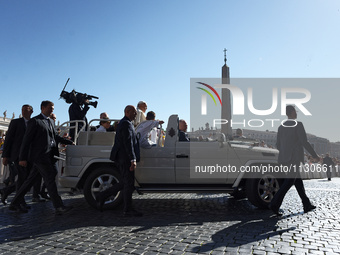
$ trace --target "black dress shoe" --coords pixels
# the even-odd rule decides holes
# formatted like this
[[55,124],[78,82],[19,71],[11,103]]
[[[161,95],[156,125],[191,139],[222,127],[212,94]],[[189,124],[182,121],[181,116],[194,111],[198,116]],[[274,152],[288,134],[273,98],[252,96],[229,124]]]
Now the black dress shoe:
[[42,198],[49,200],[51,199],[47,192],[41,192],[40,195]]
[[59,207],[55,209],[55,213],[58,215],[62,215],[66,213],[72,209],[74,207],[70,206],[61,206],[63,207]]
[[270,203],[268,206],[269,209],[273,211],[276,216],[282,216],[283,214],[283,210],[281,210],[278,208],[273,207]]
[[143,216],[143,213],[137,211],[133,209],[132,210],[124,211],[123,213],[123,217],[139,217]]
[[0,189],[1,201],[5,206],[7,203],[6,201],[7,197],[8,196],[6,191],[2,189]]
[[96,205],[97,209],[101,212],[103,212],[103,208],[105,201],[105,200],[99,193],[96,197]]
[[28,212],[27,208],[22,205],[23,204],[19,205],[12,205],[12,203],[9,207],[9,210],[18,212],[23,213],[28,213]]
[[306,213],[315,209],[316,209],[316,206],[311,204],[306,207],[304,207],[304,213]]
[[41,197],[33,197],[32,200],[32,202],[44,202],[47,200],[43,199],[39,198]]

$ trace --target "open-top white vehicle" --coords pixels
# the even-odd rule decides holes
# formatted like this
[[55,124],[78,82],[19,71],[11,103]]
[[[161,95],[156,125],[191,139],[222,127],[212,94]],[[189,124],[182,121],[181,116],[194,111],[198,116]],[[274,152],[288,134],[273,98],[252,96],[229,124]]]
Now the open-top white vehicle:
[[[149,149],[141,149],[141,160],[137,165],[135,172],[135,183],[136,189],[139,193],[148,192],[210,192],[231,193],[235,196],[246,196],[254,206],[266,208],[279,188],[280,182],[270,171],[253,174],[246,170],[253,169],[261,169],[265,166],[277,166],[278,150],[256,146],[250,143],[234,140],[228,141],[222,133],[216,140],[206,140],[194,139],[190,142],[178,142],[178,116],[172,114],[169,118],[164,140],[161,144]],[[83,190],[86,200],[91,206],[96,207],[95,195],[99,192],[120,181],[120,174],[114,163],[109,158],[114,141],[115,132],[105,132],[81,131],[77,136],[76,146],[66,146],[66,160],[63,165],[59,181],[61,186],[79,190]],[[217,177],[202,168],[202,173],[197,173],[197,166],[203,166],[207,161],[210,166],[216,157],[220,166],[233,166],[232,170],[226,171]],[[110,197],[105,203],[104,208],[112,208],[118,205],[122,199],[121,191],[114,197]]]

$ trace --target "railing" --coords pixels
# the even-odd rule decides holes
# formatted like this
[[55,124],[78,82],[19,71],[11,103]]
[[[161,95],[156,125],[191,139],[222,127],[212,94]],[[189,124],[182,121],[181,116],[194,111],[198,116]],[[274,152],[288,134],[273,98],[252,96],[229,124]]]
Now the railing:
[[[72,129],[76,130],[75,131],[74,139],[74,143],[77,144],[77,139],[79,135],[80,132],[85,130],[86,126],[86,122],[82,120],[75,120],[73,121],[68,121],[63,123],[57,127],[58,130],[58,128],[62,130],[62,128],[64,132],[70,133],[69,131]],[[79,123],[83,123],[83,124],[82,128],[78,131],[78,129]],[[70,126],[70,124],[72,124],[75,123],[75,126]],[[65,128],[64,126],[65,124]]]
[[[88,124],[88,128],[86,132],[85,129],[85,125],[86,125],[85,121],[80,120],[70,121],[65,122],[57,127],[61,129],[65,132],[69,132],[69,130],[74,129],[75,129],[75,137],[74,141],[76,145],[79,144],[87,146],[90,145],[95,145],[91,143],[90,138],[94,136],[94,137],[98,137],[100,141],[100,136],[103,136],[102,139],[107,135],[96,133],[96,135],[93,134],[94,131],[91,131],[91,124],[94,122],[106,121],[110,121],[112,123],[117,122],[120,120],[118,119],[92,119]],[[163,147],[163,139],[164,141],[163,135],[161,131],[162,129],[162,125],[160,125],[156,145],[162,147]],[[78,131],[78,129],[79,123],[83,123],[83,127]],[[70,126],[71,123],[75,123],[75,126]],[[86,137],[84,140],[83,134],[86,133]],[[94,144],[96,145],[100,145],[101,144]]]

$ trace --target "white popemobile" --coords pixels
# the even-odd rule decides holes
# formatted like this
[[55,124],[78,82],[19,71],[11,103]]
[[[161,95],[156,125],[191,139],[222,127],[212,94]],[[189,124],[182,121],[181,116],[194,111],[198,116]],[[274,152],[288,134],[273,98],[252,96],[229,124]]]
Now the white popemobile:
[[[273,173],[278,167],[277,162],[278,150],[256,146],[250,143],[235,140],[227,141],[224,135],[220,134],[218,139],[201,141],[178,142],[178,116],[172,114],[169,118],[164,140],[159,142],[157,146],[147,149],[141,148],[141,160],[137,165],[135,172],[135,183],[136,189],[140,194],[144,192],[210,192],[229,193],[239,198],[247,197],[250,202],[257,207],[266,208],[280,186],[280,180],[275,177]],[[96,207],[95,197],[97,193],[104,190],[120,180],[119,172],[114,163],[109,158],[112,146],[114,142],[115,132],[104,132],[80,131],[75,146],[67,146],[65,158],[59,180],[61,186],[79,190],[83,190],[86,200],[91,206]],[[112,208],[118,205],[122,199],[121,191],[114,197],[110,197],[105,203],[104,208]],[[254,171],[260,172],[254,175]]]

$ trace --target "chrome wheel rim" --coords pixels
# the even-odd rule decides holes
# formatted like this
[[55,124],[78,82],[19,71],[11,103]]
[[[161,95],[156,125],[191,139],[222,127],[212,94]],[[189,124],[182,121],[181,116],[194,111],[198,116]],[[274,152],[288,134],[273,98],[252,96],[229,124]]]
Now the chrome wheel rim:
[[273,198],[276,193],[279,189],[279,183],[277,179],[271,175],[264,175],[258,182],[258,186],[257,190],[260,198],[261,198],[261,200],[267,203],[269,203]]
[[[115,184],[119,182],[119,181],[114,175],[110,174],[103,174],[99,176],[92,182],[91,189],[91,193],[94,199],[95,199],[97,194],[111,187]],[[114,196],[112,196],[108,198],[105,202],[105,204],[113,202],[119,195],[121,193],[119,192]]]

